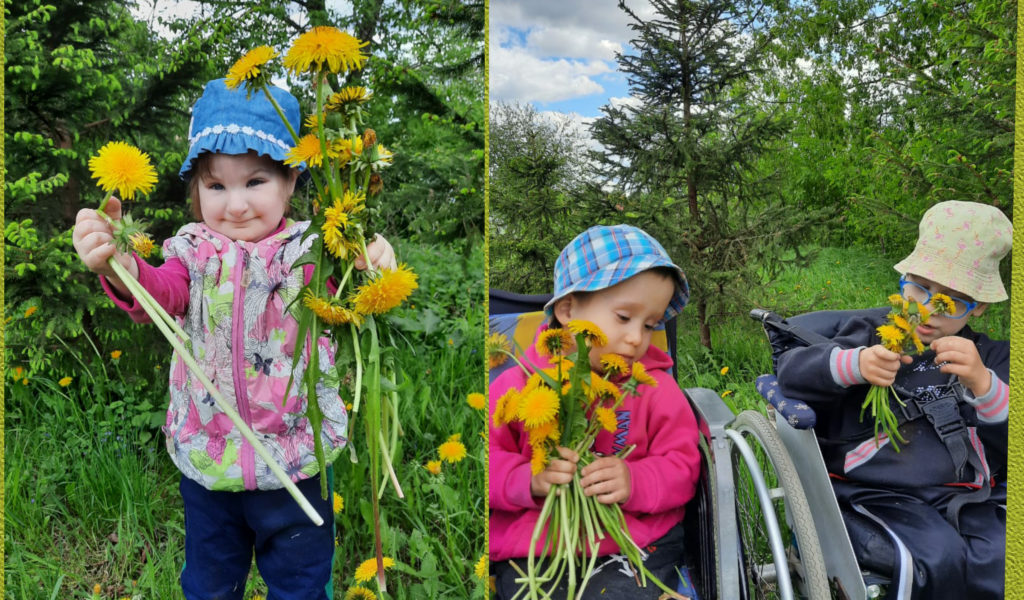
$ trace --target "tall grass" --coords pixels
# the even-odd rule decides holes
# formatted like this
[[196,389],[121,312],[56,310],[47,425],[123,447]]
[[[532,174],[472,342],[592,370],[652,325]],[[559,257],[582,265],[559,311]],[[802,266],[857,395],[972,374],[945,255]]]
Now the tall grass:
[[[183,507],[177,487],[180,476],[167,456],[159,430],[133,425],[122,409],[142,403],[165,404],[166,398],[113,398],[84,383],[63,387],[44,375],[34,375],[27,383],[8,377],[5,390],[5,599],[158,599],[182,597],[178,577],[184,561]],[[404,431],[394,464],[406,498],[398,499],[390,487],[383,494],[383,552],[397,564],[388,571],[388,598],[484,598],[487,583],[474,576],[475,563],[485,552],[485,482],[486,444],[479,434],[485,430],[485,415],[465,404],[469,392],[485,392],[482,248],[399,246],[399,255],[419,273],[421,287],[411,299],[417,305],[398,317],[404,338],[394,352],[409,381],[398,388],[400,418]],[[345,452],[334,464],[333,489],[342,496],[344,507],[336,516],[334,596],[341,599],[353,584],[355,568],[374,553],[367,459],[353,463]],[[459,432],[469,454],[458,463],[445,463],[439,476],[430,474],[423,465],[437,458],[438,445]],[[253,564],[244,599],[266,595],[266,587]],[[103,369],[86,362],[75,381],[102,377]],[[164,379],[166,371],[152,366],[150,377]]]

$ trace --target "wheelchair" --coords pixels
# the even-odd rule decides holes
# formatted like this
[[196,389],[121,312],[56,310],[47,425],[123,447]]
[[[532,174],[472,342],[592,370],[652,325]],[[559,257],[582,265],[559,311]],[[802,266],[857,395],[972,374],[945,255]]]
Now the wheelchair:
[[[806,598],[812,600],[836,598],[867,598],[879,595],[877,586],[869,587],[860,573],[812,431],[794,429],[785,416],[770,408],[774,421],[752,409],[735,416],[714,390],[703,388],[684,388],[700,427],[701,472],[694,498],[689,502],[683,524],[687,539],[679,593],[692,598],[733,600]],[[540,312],[550,295],[522,295],[491,289],[489,296],[489,332],[503,334],[517,352],[533,343],[533,335],[545,316]],[[676,359],[675,320],[656,333],[652,342]],[[491,381],[514,361],[491,368]],[[813,452],[789,443],[813,444]]]

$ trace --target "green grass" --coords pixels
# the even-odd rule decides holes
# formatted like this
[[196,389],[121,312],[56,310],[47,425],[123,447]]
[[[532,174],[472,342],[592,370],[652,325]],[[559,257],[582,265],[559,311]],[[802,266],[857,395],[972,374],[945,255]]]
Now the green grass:
[[[177,488],[179,475],[167,455],[160,432],[131,426],[131,408],[143,403],[166,403],[166,397],[146,399],[98,396],[85,373],[76,372],[76,383],[64,389],[45,376],[35,375],[25,384],[8,375],[5,392],[5,599],[145,599],[182,598],[178,578],[184,559],[183,508]],[[399,389],[399,415],[404,431],[394,464],[406,497],[400,500],[389,485],[382,499],[384,554],[397,562],[388,572],[388,598],[484,598],[486,584],[474,575],[474,564],[486,552],[485,513],[485,414],[466,405],[468,392],[486,392],[483,359],[484,317],[482,249],[400,246],[399,253],[419,274],[421,287],[410,300],[417,307],[400,314],[401,340],[395,356],[410,381]],[[344,497],[344,510],[336,516],[335,597],[341,599],[353,584],[355,567],[374,553],[367,459],[353,464],[345,452],[334,464],[334,489]],[[430,475],[423,465],[437,457],[437,447],[454,433],[460,433],[469,455],[459,463],[445,464],[440,476]],[[266,595],[266,587],[254,566],[243,598]],[[93,378],[103,370],[89,364]],[[163,370],[149,376],[164,379]]]

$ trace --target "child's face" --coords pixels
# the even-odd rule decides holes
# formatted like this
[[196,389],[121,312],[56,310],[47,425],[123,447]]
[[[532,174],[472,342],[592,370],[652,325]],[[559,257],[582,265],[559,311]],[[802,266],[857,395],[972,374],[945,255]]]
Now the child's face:
[[[934,315],[929,318],[928,324],[919,326],[916,331],[922,343],[927,346],[939,338],[956,335],[962,330],[972,316],[981,316],[988,305],[980,302],[977,307],[970,311],[963,318],[954,318],[943,315]],[[926,289],[933,295],[940,293],[953,297],[973,302],[973,298],[967,295],[951,289],[926,278],[911,274],[907,274],[906,279],[921,286]],[[924,302],[925,298],[911,297],[916,300]]]
[[213,230],[231,239],[253,242],[263,239],[276,229],[284,214],[295,185],[297,174],[293,169],[288,177],[284,176],[271,158],[250,153],[234,155],[216,153],[209,156],[209,171],[203,174],[199,183],[199,202],[205,224]]
[[592,370],[603,374],[599,356],[609,353],[616,353],[631,363],[644,356],[649,347],[653,330],[662,319],[675,291],[675,283],[672,278],[652,271],[644,271],[616,285],[593,293],[578,295],[572,294],[555,304],[555,316],[564,324],[577,319],[589,321],[597,325],[608,338],[607,346],[591,348],[590,359]]

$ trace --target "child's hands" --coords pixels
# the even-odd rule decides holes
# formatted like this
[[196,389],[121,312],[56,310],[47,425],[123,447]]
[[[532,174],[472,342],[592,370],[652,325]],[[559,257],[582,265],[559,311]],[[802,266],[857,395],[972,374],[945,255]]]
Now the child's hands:
[[577,453],[568,448],[559,446],[558,451],[562,458],[551,460],[544,470],[531,478],[531,494],[535,496],[546,496],[553,485],[562,484],[571,482],[576,471],[579,458]]
[[631,479],[629,470],[624,460],[615,456],[600,457],[581,470],[581,483],[585,495],[596,497],[597,501],[606,504],[622,503],[627,501],[631,494]]
[[901,363],[908,364],[913,360],[910,356],[898,354],[887,349],[880,344],[866,348],[859,353],[859,367],[861,375],[867,382],[873,385],[884,387],[892,385]]
[[936,352],[935,363],[940,365],[940,372],[957,375],[962,385],[971,390],[975,397],[980,397],[988,393],[991,387],[991,376],[981,359],[975,344],[968,339],[958,336],[947,336],[934,340],[929,347]]
[[[376,267],[383,270],[394,270],[397,266],[396,258],[393,248],[387,240],[378,234],[376,234],[374,239],[371,243],[367,245],[367,250],[371,263]],[[354,264],[356,269],[363,270],[367,269],[364,257],[360,256],[355,259]]]
[[[78,212],[73,233],[73,245],[85,265],[90,271],[106,277],[121,291],[127,291],[106,260],[112,256],[134,276],[138,276],[136,264],[131,255],[117,251],[113,243],[113,232],[109,223],[94,209],[83,209]],[[116,221],[121,219],[121,202],[115,197],[110,197],[104,211],[110,218]]]

